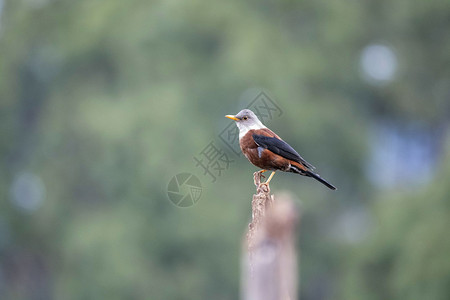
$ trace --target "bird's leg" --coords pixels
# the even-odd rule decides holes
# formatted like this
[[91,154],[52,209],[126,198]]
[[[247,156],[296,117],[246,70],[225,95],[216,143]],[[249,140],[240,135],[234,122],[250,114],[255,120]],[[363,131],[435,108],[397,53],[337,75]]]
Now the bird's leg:
[[266,182],[263,183],[267,185],[268,185],[273,177],[276,171],[273,171]]
[[[270,192],[269,184],[275,173],[275,171],[273,171],[266,182],[260,183],[261,184],[257,187],[259,188],[263,189],[261,190],[267,193],[271,193]],[[266,188],[261,188],[264,186]]]

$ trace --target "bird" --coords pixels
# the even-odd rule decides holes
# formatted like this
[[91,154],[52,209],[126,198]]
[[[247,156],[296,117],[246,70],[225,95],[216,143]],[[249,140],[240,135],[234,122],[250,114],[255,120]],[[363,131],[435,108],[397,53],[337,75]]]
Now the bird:
[[270,170],[272,173],[264,184],[267,186],[272,179],[276,171],[290,172],[313,178],[333,190],[336,190],[336,187],[324,179],[318,174],[314,172],[315,167],[302,158],[292,147],[271,130],[265,126],[251,110],[247,109],[243,109],[237,115],[226,115],[225,117],[235,121],[239,131],[239,143],[242,152],[251,163],[261,169],[258,173],[264,177],[263,173]]

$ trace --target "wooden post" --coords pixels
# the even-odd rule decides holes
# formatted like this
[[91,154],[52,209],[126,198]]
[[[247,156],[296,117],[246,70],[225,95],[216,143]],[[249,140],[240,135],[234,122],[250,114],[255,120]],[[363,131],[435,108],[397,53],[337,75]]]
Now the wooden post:
[[257,191],[252,200],[252,221],[249,226],[244,245],[243,268],[243,300],[297,300],[297,256],[295,248],[295,231],[298,220],[298,214],[295,205],[288,194],[278,195],[276,201],[270,193],[269,185],[261,184],[260,174],[256,171],[254,178]]

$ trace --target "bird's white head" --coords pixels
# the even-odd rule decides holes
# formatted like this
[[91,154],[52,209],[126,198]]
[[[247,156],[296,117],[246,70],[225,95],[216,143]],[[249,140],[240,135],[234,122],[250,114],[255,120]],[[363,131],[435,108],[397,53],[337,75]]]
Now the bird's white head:
[[267,128],[262,123],[252,111],[248,109],[242,109],[238,114],[234,115],[228,115],[224,116],[226,117],[235,121],[236,121],[236,124],[239,129],[239,139],[241,139],[249,130]]

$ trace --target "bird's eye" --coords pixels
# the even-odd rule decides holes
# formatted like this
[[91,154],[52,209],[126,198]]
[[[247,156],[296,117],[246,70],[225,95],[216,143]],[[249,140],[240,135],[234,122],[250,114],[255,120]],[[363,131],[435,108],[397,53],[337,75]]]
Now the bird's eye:
[[243,120],[247,120],[248,118],[249,117],[245,116],[244,115]]

